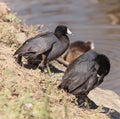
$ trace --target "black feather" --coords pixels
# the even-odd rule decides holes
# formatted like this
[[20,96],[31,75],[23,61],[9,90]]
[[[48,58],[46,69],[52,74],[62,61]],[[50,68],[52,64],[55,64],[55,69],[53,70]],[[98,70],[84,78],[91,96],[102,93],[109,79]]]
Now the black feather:
[[54,33],[53,32],[49,32],[45,34],[40,36],[41,35],[37,35],[36,37],[28,39],[27,41],[23,43],[23,44],[14,54],[14,56],[17,55],[17,60],[20,65],[22,62],[22,57],[25,57],[28,61],[35,62],[37,61],[39,65],[39,63],[40,63],[42,59],[42,55],[45,55],[44,64],[45,66],[46,64],[46,63],[57,58],[63,54],[65,52],[69,45],[69,39],[67,35],[67,27],[65,26],[59,25],[61,26],[57,26]]
[[94,52],[96,51],[91,50],[87,52],[86,53],[79,57],[70,64],[65,72],[61,83],[58,87],[58,89],[63,89],[68,92],[76,96],[80,95],[87,94],[93,89],[102,83],[105,76],[109,73],[110,69],[110,62],[108,58],[105,55]]

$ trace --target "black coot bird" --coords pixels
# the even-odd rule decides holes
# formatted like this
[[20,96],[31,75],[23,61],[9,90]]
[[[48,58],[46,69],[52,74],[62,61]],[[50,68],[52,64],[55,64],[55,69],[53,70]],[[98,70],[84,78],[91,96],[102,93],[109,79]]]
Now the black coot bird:
[[67,49],[69,46],[69,39],[67,35],[67,34],[71,34],[71,32],[66,26],[60,25],[58,26],[57,26],[54,32],[53,34],[53,32],[49,32],[45,34],[40,36],[41,35],[37,35],[36,37],[28,39],[28,40],[24,42],[22,46],[14,53],[14,56],[17,55],[17,59],[16,57],[18,63],[21,64],[22,64],[22,57],[25,57],[28,61],[29,62],[34,63],[32,64],[36,64],[42,67],[46,65],[46,64],[52,60],[56,59],[57,58],[63,54]]
[[61,83],[58,87],[58,89],[64,89],[65,91],[74,95],[77,97],[79,106],[84,107],[90,108],[89,101],[87,96],[90,91],[102,83],[105,76],[109,73],[110,69],[110,62],[108,58],[103,54],[99,54],[92,50],[89,50],[89,51],[79,57],[70,64],[65,72]]

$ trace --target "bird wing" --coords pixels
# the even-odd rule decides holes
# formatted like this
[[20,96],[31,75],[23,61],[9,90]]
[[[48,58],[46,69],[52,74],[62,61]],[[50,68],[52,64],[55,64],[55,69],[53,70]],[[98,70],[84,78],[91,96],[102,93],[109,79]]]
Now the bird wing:
[[[71,68],[71,70],[67,69],[69,70],[67,74],[63,77],[63,80],[68,80],[67,84],[65,85],[68,85],[68,89],[70,93],[71,91],[71,93],[78,88],[81,87],[89,80],[89,83],[93,85],[92,83],[95,83],[96,80],[92,77],[95,77],[97,75],[97,71],[99,67],[97,63],[94,61],[83,61],[79,63],[79,66],[76,62],[75,65],[70,66]],[[73,67],[75,68],[72,68]]]
[[29,39],[25,42],[24,43],[14,54],[14,55],[18,54],[22,54],[23,55],[29,53],[34,53],[39,52],[37,53],[41,54],[47,51],[52,48],[53,44],[56,42],[54,37],[56,36],[52,37],[54,38],[45,37],[47,36],[39,37],[41,36],[32,38]]

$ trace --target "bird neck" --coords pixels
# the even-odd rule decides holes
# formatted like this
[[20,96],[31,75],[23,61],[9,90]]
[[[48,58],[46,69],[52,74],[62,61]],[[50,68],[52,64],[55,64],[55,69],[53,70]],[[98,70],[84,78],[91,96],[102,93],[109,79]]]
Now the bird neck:
[[63,35],[59,32],[55,32],[54,34],[59,40],[62,36]]

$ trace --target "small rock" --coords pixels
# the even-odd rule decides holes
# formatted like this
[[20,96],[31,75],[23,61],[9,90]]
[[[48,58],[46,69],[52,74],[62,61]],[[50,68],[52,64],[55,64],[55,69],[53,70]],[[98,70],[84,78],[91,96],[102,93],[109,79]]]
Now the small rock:
[[11,10],[5,3],[1,2],[0,3],[0,19],[5,20],[5,16],[9,14]]
[[32,108],[33,106],[33,104],[29,103],[27,103],[26,106],[28,108]]
[[16,40],[21,44],[22,44],[26,41],[26,37],[25,33],[18,33],[16,34],[17,38]]
[[96,103],[96,104],[100,106],[101,105],[102,105],[107,108],[116,110],[116,111],[120,112],[120,99],[119,95],[118,95],[114,92],[110,90],[107,90],[103,89],[105,90],[98,88],[96,88],[90,92],[88,96],[90,96],[88,97]]

